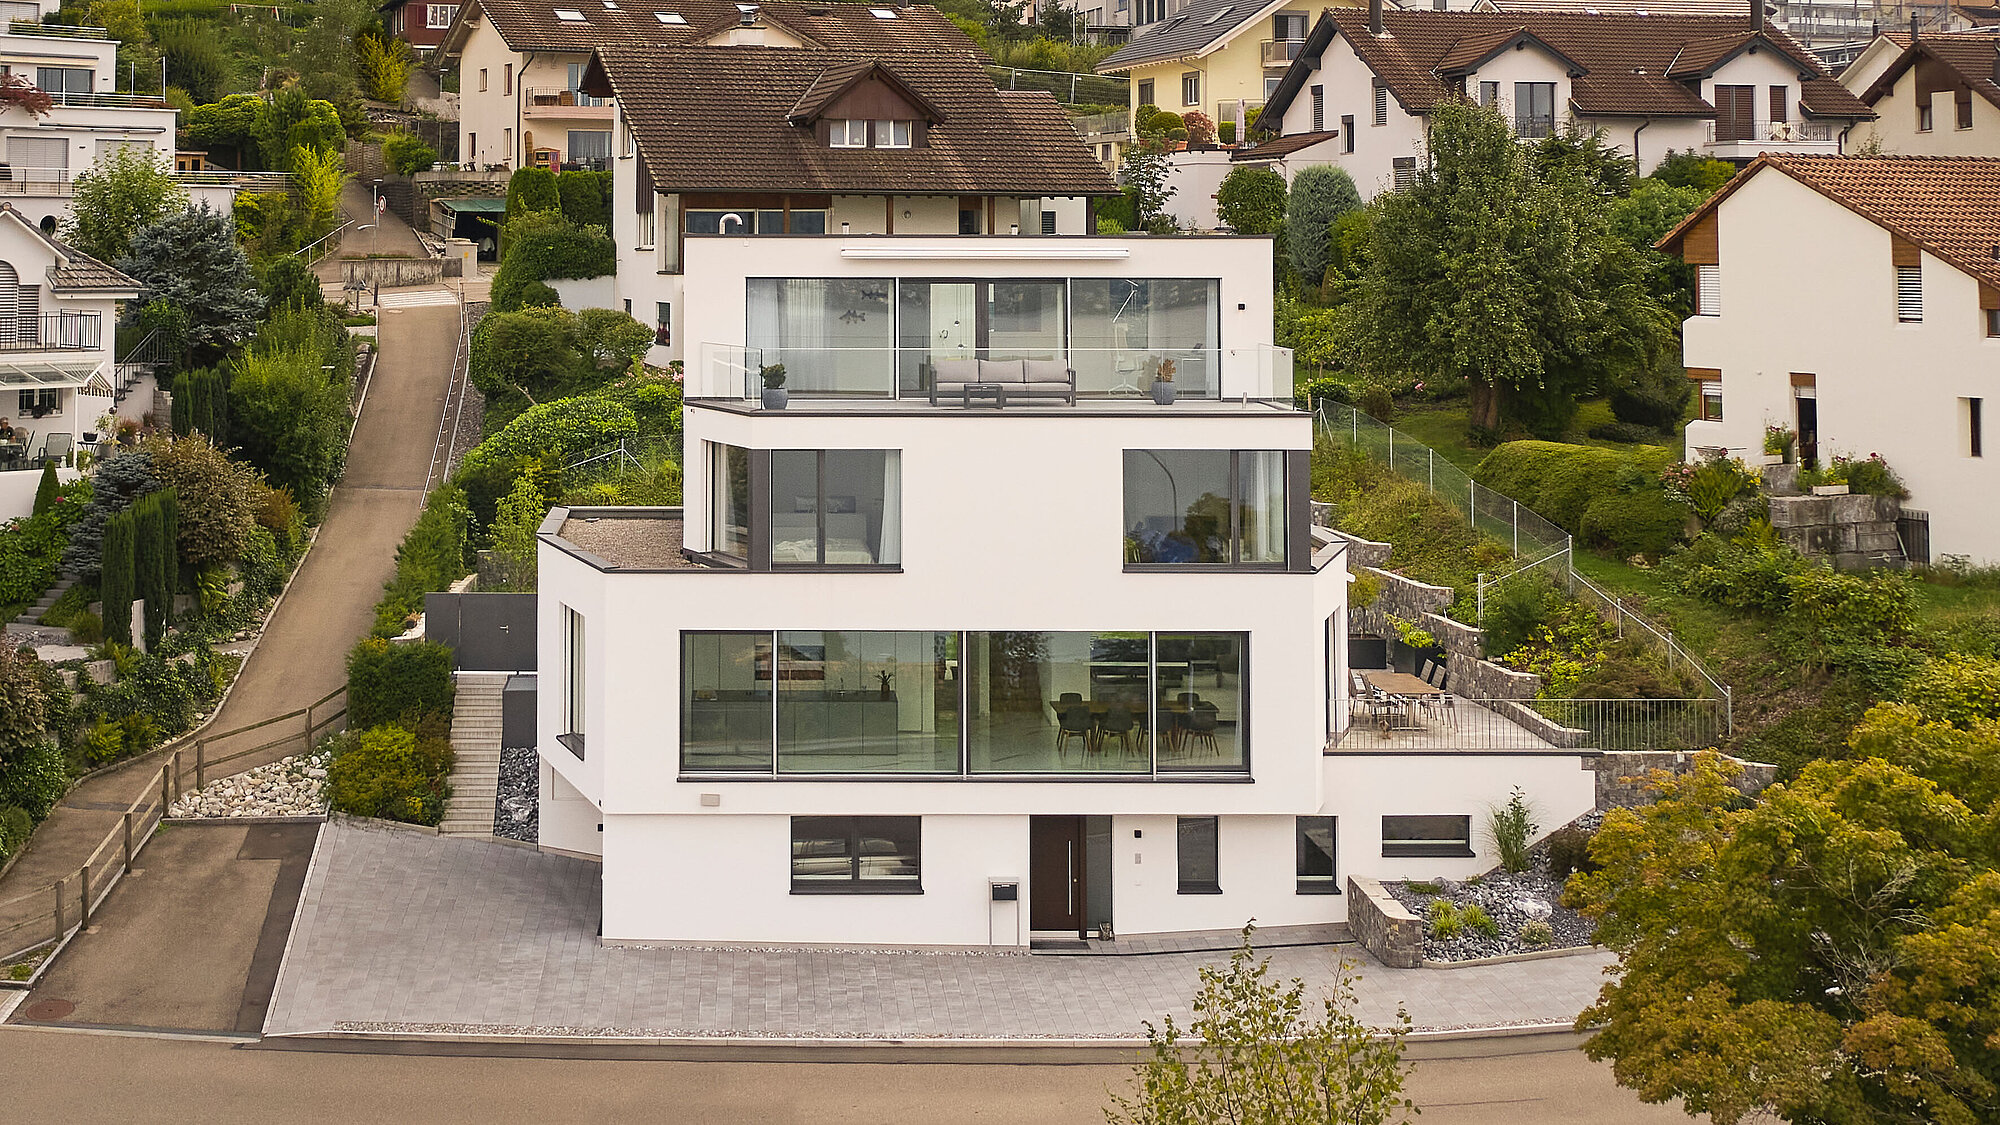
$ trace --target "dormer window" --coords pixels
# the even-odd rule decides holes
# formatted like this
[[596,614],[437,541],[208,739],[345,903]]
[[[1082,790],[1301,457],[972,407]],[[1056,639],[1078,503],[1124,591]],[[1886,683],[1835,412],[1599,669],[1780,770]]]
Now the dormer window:
[[555,9],[554,13],[559,20],[565,22],[586,22],[586,18],[580,10],[572,9]]
[[888,120],[834,119],[829,122],[828,145],[834,148],[909,148],[913,146],[914,122],[909,120]]

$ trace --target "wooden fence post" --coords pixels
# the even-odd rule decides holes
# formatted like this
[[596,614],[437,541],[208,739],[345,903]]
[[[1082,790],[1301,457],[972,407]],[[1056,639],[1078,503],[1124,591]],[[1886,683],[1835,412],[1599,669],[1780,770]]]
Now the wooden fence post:
[[128,810],[123,816],[123,843],[124,873],[129,875],[132,869],[133,857],[133,840],[132,813]]
[[81,890],[80,927],[88,929],[90,922],[91,905],[90,896],[90,876],[91,868],[89,864],[84,864],[80,870],[80,877]]
[[195,771],[196,787],[198,791],[205,787],[205,739],[198,739],[196,746],[196,760]]
[[171,804],[171,799],[169,795],[170,778],[177,756],[177,751],[174,759],[163,765],[160,779],[161,785],[161,817],[165,819]]

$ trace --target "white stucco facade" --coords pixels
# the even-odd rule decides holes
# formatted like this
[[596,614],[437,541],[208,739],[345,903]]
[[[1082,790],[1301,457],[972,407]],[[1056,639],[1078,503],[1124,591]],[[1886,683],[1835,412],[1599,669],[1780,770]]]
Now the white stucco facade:
[[[1109,926],[1124,934],[1341,921],[1346,899],[1328,891],[1349,871],[1461,876],[1492,865],[1483,839],[1453,856],[1382,858],[1382,815],[1465,815],[1474,825],[1517,784],[1534,794],[1550,825],[1589,809],[1595,786],[1582,754],[1395,754],[1327,752],[1346,716],[1346,565],[1343,550],[1306,527],[1306,467],[1314,423],[1290,405],[1289,354],[1271,346],[1270,240],[828,236],[687,239],[687,315],[686,498],[680,510],[559,509],[543,528],[538,591],[545,690],[539,709],[544,845],[603,856],[605,940],[1023,946],[1031,933]],[[745,397],[743,369],[761,331],[754,291],[768,280],[781,285],[847,278],[867,308],[813,327],[796,308],[782,322],[846,354],[866,351],[838,334],[895,315],[894,338],[935,358],[954,327],[915,327],[888,297],[935,285],[1067,285],[1066,341],[1082,340],[1092,319],[1138,316],[1132,303],[1091,304],[1101,285],[1212,286],[1211,380],[1184,379],[1174,405],[1079,387],[1079,401],[969,408],[886,382],[884,397],[809,393],[794,351],[791,405],[776,411]],[[743,566],[690,566],[662,542],[715,564],[731,553],[739,503],[751,504],[750,524],[781,519],[738,497],[732,458],[750,458],[748,496],[770,495],[770,513],[801,511],[775,479],[777,458],[799,450],[895,451],[893,564],[788,568],[759,562],[756,530]],[[1173,477],[1132,483],[1133,457],[1224,456],[1233,449],[1282,462],[1283,558],[1262,568],[1132,565],[1134,495],[1188,501]],[[801,819],[900,817],[921,842],[917,873],[895,889],[834,894],[801,879]],[[792,701],[827,696],[852,711],[874,706],[890,726],[825,754],[883,754],[901,764],[841,774],[823,758],[789,758]],[[1137,669],[1154,708],[1135,745],[1108,741],[1093,754],[1060,734],[1054,693],[1101,702]],[[889,675],[836,673],[821,649],[849,631],[865,631],[917,654]],[[751,728],[745,759],[723,768],[706,756],[717,709],[754,696],[763,682],[779,734],[760,735],[761,703],[734,713]],[[1334,877],[1306,888],[1298,862],[1303,818],[1333,817]],[[1171,707],[1218,700],[1227,750],[1193,755]],[[718,668],[705,647],[716,634],[778,638],[769,658]],[[1211,883],[1187,885],[1187,818],[1212,825]],[[996,756],[1003,686],[1025,684],[1028,703],[1009,703],[1027,732],[1010,759]],[[1240,647],[1210,662],[1173,663],[1174,638],[1223,638]],[[1033,637],[1033,669],[996,665],[981,638]],[[757,763],[762,737],[776,738],[781,766]],[[906,769],[909,738],[925,738],[921,769]],[[826,526],[854,503],[827,492]],[[1131,348],[1159,347],[1168,330],[1157,324]],[[1063,344],[1070,365],[1085,366],[1087,347]],[[1016,884],[1018,898],[994,897],[993,881]]]
[[[1995,374],[2000,371],[2000,337],[1990,336],[1978,281],[1926,251],[1921,254],[1922,321],[1900,321],[1891,232],[1769,166],[1723,200],[1716,211],[1721,314],[1691,317],[1684,324],[1684,358],[1690,368],[1719,370],[1724,418],[1688,426],[1688,446],[1720,446],[1755,461],[1766,425],[1797,426],[1799,397],[1813,397],[1821,456],[1881,454],[1912,492],[1906,506],[1930,513],[1931,555],[1964,554],[1985,565],[2000,561],[2000,524],[1993,519],[1993,497],[2000,484],[2000,464],[1991,448],[1973,456],[1969,402],[1996,403]],[[1797,387],[1810,376],[1811,391]],[[1810,332],[1785,327],[1811,324]]]
[[156,97],[118,92],[123,78],[116,69],[117,41],[90,37],[102,33],[95,29],[79,29],[79,33],[23,33],[9,25],[0,27],[0,61],[11,73],[46,86],[55,103],[49,113],[38,118],[17,107],[0,111],[0,162],[7,170],[0,178],[0,198],[37,223],[58,224],[68,216],[74,180],[115,148],[134,147],[150,150],[164,168],[174,167],[176,112]]
[[489,20],[475,7],[467,11],[462,45],[455,56],[460,79],[459,106],[460,161],[469,167],[526,167],[529,147],[556,150],[565,161],[571,160],[570,132],[609,132],[612,114],[609,106],[575,95],[575,81],[589,56],[585,52],[518,51],[511,47]]
[[[1963,81],[1933,60],[1925,58],[1902,70],[1891,87],[1870,105],[1878,117],[1856,130],[1860,146],[1877,145],[1884,154],[1935,156],[2000,156],[2000,109],[1985,94],[1986,81],[1977,89],[1969,89],[1965,99],[1970,119],[1960,122],[1956,90],[1927,88],[1936,85],[1960,86]],[[1978,35],[1990,67],[2000,67],[2000,35]],[[1864,92],[1890,68],[1884,63],[1857,93]]]

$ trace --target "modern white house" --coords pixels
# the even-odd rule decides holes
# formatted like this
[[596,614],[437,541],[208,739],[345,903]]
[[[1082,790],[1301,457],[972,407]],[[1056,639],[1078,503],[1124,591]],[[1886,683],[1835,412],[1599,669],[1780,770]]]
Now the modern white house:
[[137,298],[140,286],[134,279],[55,240],[10,202],[0,201],[0,420],[5,420],[12,437],[0,437],[0,521],[28,514],[44,460],[60,461],[83,443],[83,435],[96,429],[96,419],[113,408],[113,342],[119,302]]
[[40,117],[17,105],[0,106],[0,197],[52,234],[68,211],[74,178],[113,150],[135,147],[151,150],[166,169],[174,163],[176,112],[159,97],[117,92],[121,79],[116,66],[117,43],[101,28],[44,25],[18,20],[0,24],[0,71],[46,90],[54,104],[49,113]]
[[[1308,468],[1315,418],[1293,407],[1289,351],[1273,347],[1270,240],[896,235],[688,236],[687,322],[685,504],[678,509],[556,508],[541,528],[538,584],[541,846],[602,856],[604,940],[1024,947],[1034,938],[1323,923],[1344,919],[1347,871],[1467,876],[1493,863],[1474,825],[1518,783],[1557,825],[1592,807],[1594,781],[1579,752],[1333,751],[1348,722],[1346,545],[1309,522]],[[787,403],[765,398],[761,376],[783,366]],[[1170,372],[1175,398],[1161,405],[1153,385]]]
[[[1903,155],[1968,156],[2000,156],[2000,29],[1975,32],[1922,34],[1894,55],[1877,71],[1869,57],[1858,60],[1854,79],[1844,72],[1842,80],[1875,112],[1877,118],[1862,130],[1864,144],[1874,142],[1882,152]],[[1865,85],[1854,84],[1873,70]]]
[[[882,25],[910,24],[898,33],[905,50],[743,42],[699,47],[600,47],[586,70],[582,91],[614,101],[613,237],[618,247],[616,292],[626,311],[656,326],[655,364],[695,357],[694,347],[714,329],[700,317],[694,294],[711,286],[685,252],[691,238],[723,232],[765,238],[795,235],[1074,236],[1093,230],[1092,197],[1116,194],[1119,187],[1082,141],[1063,108],[1045,91],[999,91],[978,58],[961,47],[962,33],[935,35],[903,9],[883,9]],[[868,322],[870,332],[886,323],[879,315]]]
[[1671,150],[1691,150],[1744,165],[1763,151],[1833,154],[1843,151],[1855,126],[1872,113],[1787,35],[1764,22],[1762,0],[1749,4],[1741,17],[1636,12],[1394,10],[1377,1],[1372,9],[1330,9],[1321,17],[1257,121],[1273,140],[1234,155],[1239,162],[1269,162],[1289,171],[1308,164],[1335,164],[1350,172],[1365,198],[1405,183],[1423,152],[1426,113],[1444,98],[1461,97],[1499,108],[1524,140],[1538,139],[1570,126],[1600,130],[1647,173]]
[[[1909,507],[1928,512],[1931,555],[1962,554],[1982,564],[2000,563],[2000,522],[1993,517],[2000,472],[1988,435],[2000,366],[2000,157],[1805,157],[1765,155],[1659,243],[1697,268],[1698,312],[1683,324],[1684,360],[1702,395],[1702,417],[1687,426],[1688,448],[1720,448],[1755,460],[1767,425],[1793,429],[1807,457],[1881,455],[1907,484]],[[1774,326],[1812,324],[1810,332],[1778,330]]]
[[[739,4],[700,0],[467,0],[457,11],[438,49],[459,69],[460,159],[468,167],[519,168],[533,165],[604,170],[612,158],[613,109],[607,97],[582,89],[584,70],[595,48],[691,45],[796,46],[810,49],[896,45],[918,35],[925,42],[947,41],[967,55],[976,52],[971,40],[932,7],[783,1]],[[702,106],[703,117],[725,120],[729,102],[719,98]]]

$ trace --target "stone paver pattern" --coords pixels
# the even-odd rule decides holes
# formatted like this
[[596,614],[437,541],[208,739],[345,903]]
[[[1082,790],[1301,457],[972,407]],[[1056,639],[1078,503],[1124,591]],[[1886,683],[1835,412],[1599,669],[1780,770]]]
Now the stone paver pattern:
[[[606,947],[595,936],[599,907],[598,868],[588,861],[488,841],[445,837],[338,819],[325,826],[265,1028],[268,1035],[355,1031],[669,1037],[924,1039],[1132,1039],[1167,1012],[1185,1022],[1199,966],[1227,960],[1218,952],[1116,957],[1039,956],[1010,952],[750,947]],[[1595,997],[1611,955],[1596,954],[1449,970],[1395,970],[1362,964],[1358,1014],[1371,1025],[1389,1025],[1402,1005],[1417,1028],[1438,1029],[1568,1022]],[[1275,974],[1329,982],[1343,957],[1365,960],[1355,946],[1282,947],[1269,952]]]

